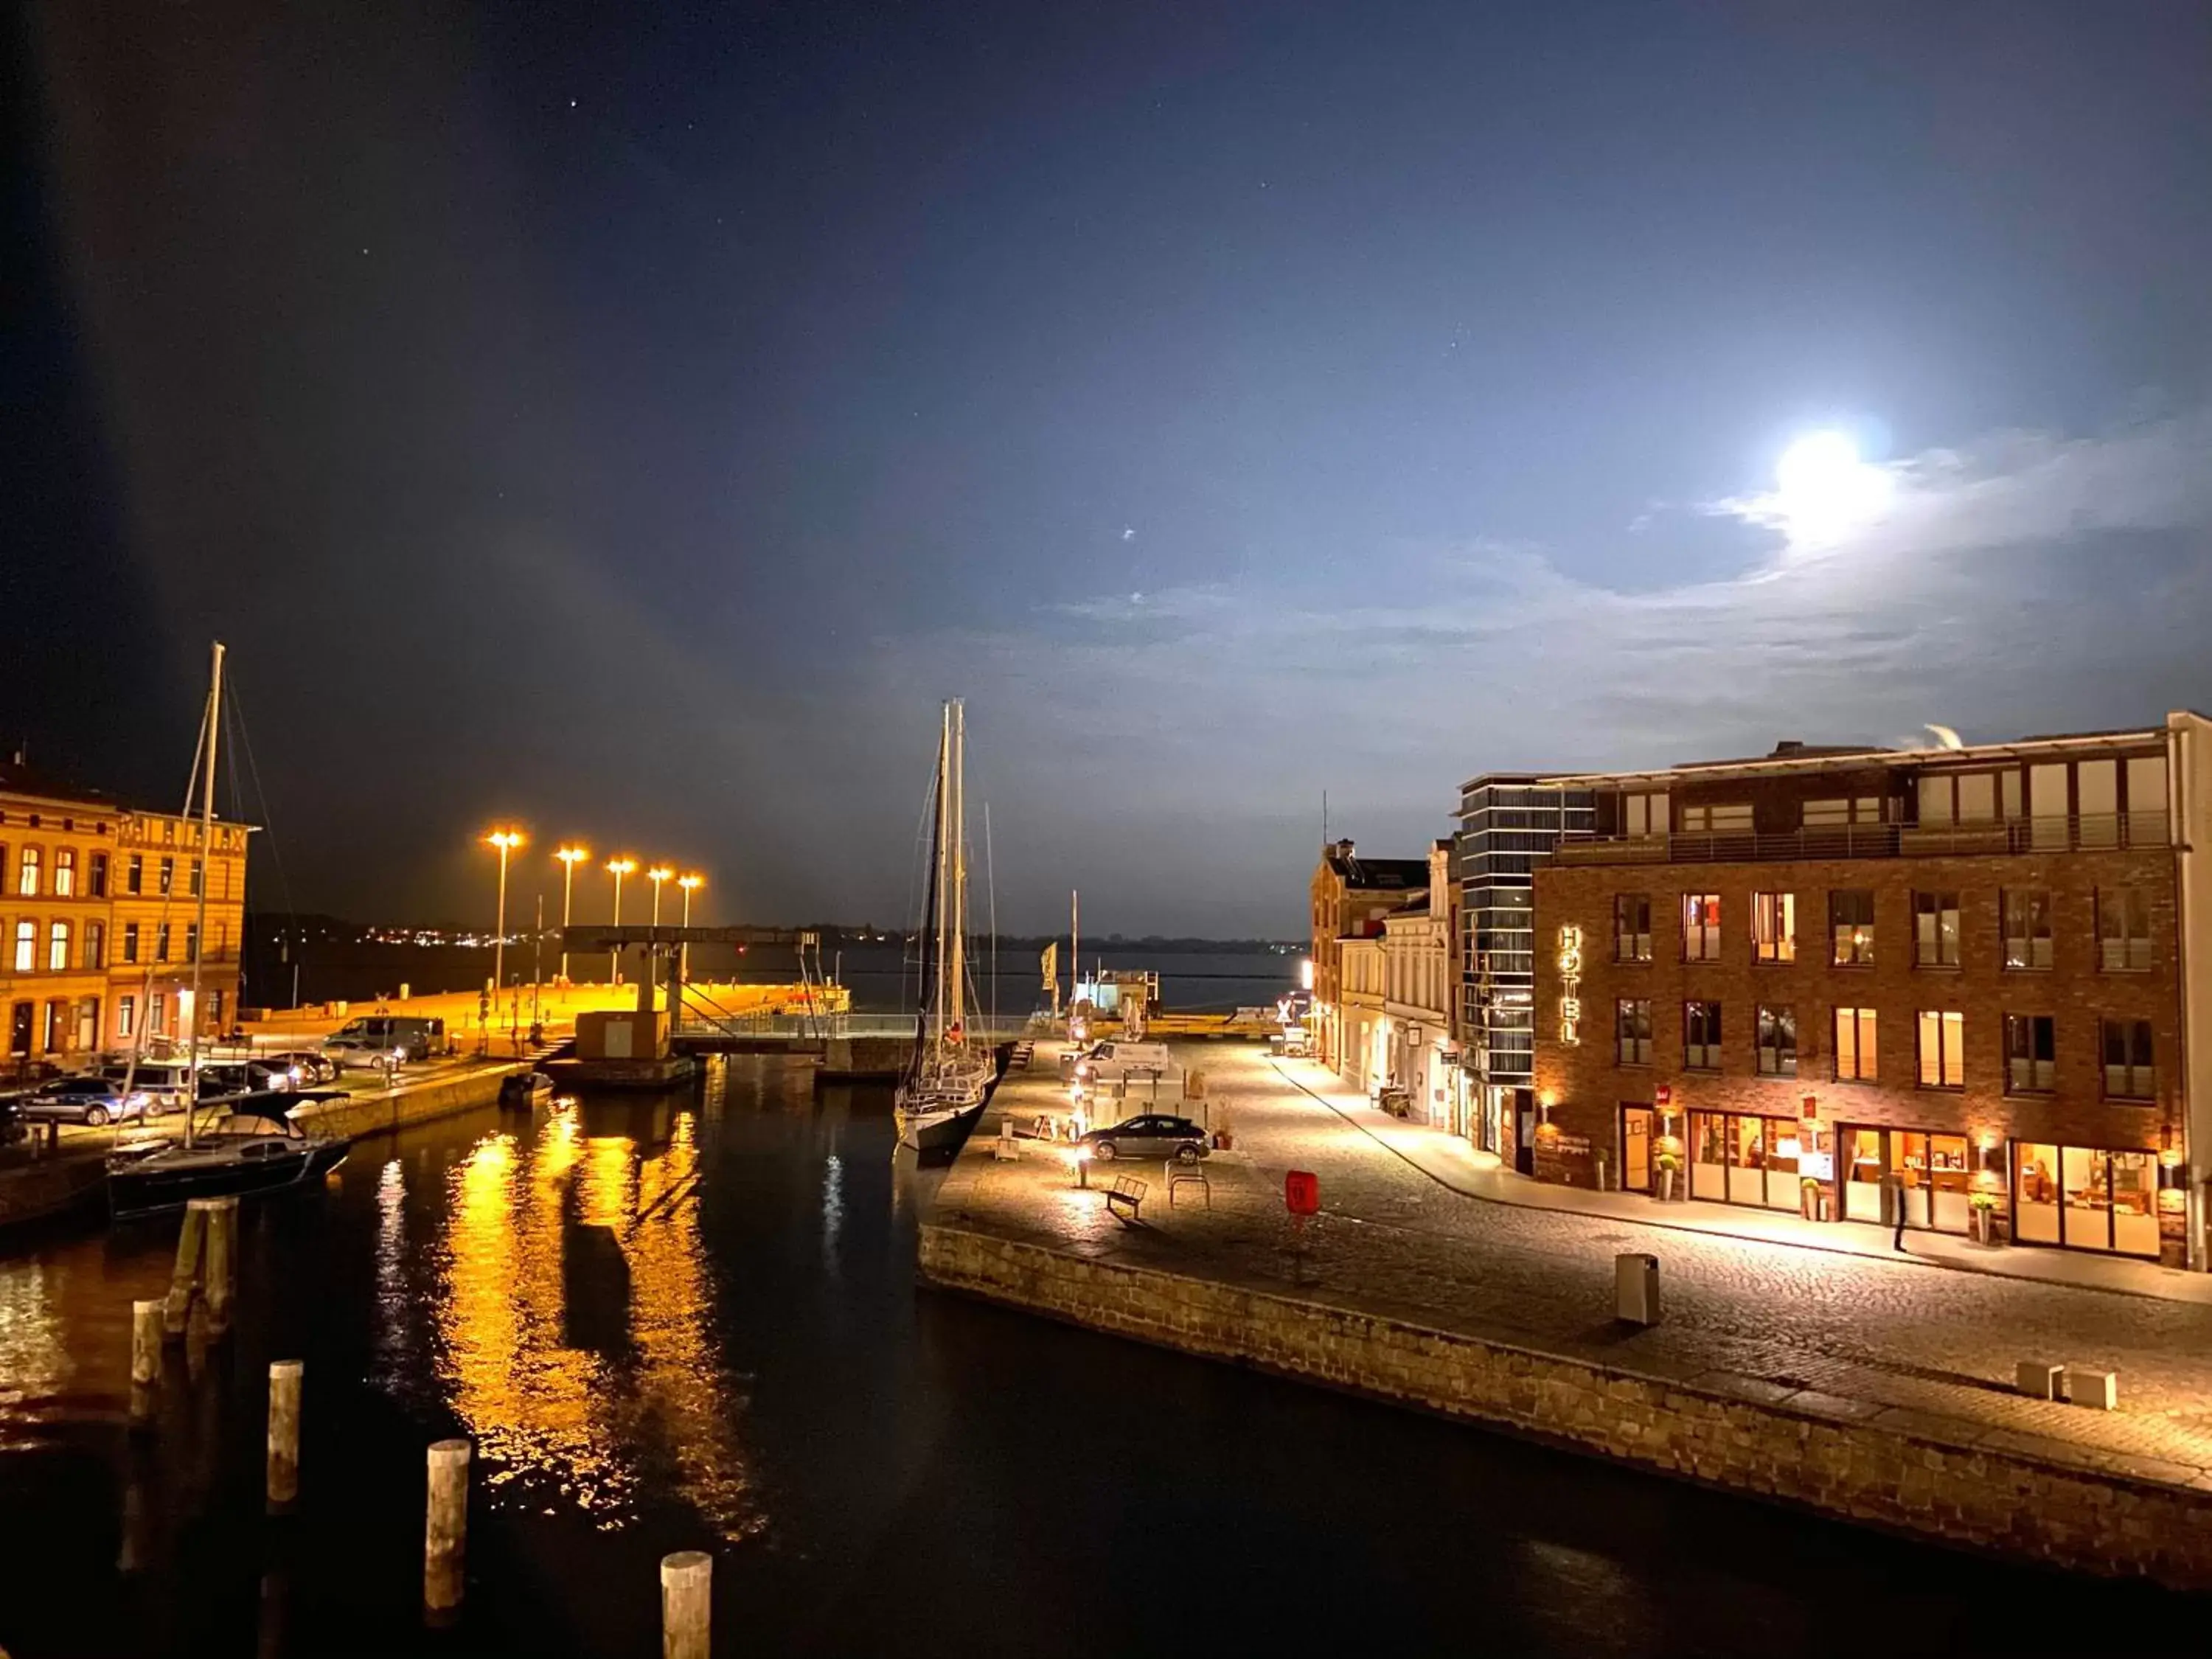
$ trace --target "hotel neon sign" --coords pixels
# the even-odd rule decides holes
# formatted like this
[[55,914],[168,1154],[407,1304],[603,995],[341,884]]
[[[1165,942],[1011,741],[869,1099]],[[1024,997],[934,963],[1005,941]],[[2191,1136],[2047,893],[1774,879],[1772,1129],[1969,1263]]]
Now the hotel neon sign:
[[1563,925],[1559,930],[1558,964],[1561,974],[1562,989],[1559,1003],[1559,1040],[1564,1046],[1579,1046],[1580,1000],[1578,993],[1583,962],[1583,930],[1576,925]]

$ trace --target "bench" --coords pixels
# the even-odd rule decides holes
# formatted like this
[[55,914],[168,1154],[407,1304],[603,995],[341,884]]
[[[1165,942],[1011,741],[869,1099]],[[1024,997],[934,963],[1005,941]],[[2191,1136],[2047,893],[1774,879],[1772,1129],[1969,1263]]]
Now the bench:
[[[1147,1192],[1146,1183],[1127,1176],[1120,1176],[1115,1179],[1106,1195],[1106,1203],[1109,1212],[1127,1225],[1133,1225],[1140,1220],[1140,1209]],[[1115,1208],[1117,1204],[1126,1207],[1126,1216]]]
[[1210,1182],[1202,1164],[1170,1161],[1166,1167],[1170,1206],[1176,1205],[1177,1188],[1185,1184],[1195,1184],[1205,1197],[1205,1206],[1210,1210],[1211,1205]]
[[1034,1045],[1032,1042],[1023,1042],[1016,1046],[1012,1052],[1011,1063],[1015,1068],[1028,1069],[1033,1057]]
[[1016,1161],[1021,1155],[1015,1137],[1015,1125],[1010,1118],[1001,1121],[998,1138],[993,1145],[993,1156],[995,1161]]

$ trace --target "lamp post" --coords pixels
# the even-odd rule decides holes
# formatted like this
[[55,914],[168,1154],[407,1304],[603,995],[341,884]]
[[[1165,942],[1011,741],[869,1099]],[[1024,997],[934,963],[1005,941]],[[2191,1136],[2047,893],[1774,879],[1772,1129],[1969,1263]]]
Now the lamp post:
[[[622,884],[624,876],[637,869],[635,859],[623,854],[610,860],[605,867],[614,877],[613,927],[619,928],[621,910]],[[611,981],[617,987],[620,983],[620,947],[617,943],[611,951]]]
[[[683,926],[687,931],[690,925],[690,900],[693,891],[704,884],[703,876],[696,872],[687,872],[678,878],[678,884],[683,894]],[[679,976],[688,981],[688,939],[679,949]]]
[[651,925],[657,929],[658,926],[662,884],[675,874],[672,867],[663,865],[650,867],[645,873],[653,884],[653,892]]
[[564,865],[563,896],[562,922],[564,936],[560,964],[560,977],[564,985],[568,980],[568,957],[566,934],[570,925],[573,877],[575,866],[590,856],[589,848],[580,844],[562,846],[554,855]]
[[498,885],[497,914],[495,927],[494,986],[495,994],[503,985],[504,908],[508,862],[511,852],[525,844],[525,836],[518,830],[501,829],[491,831],[484,838],[485,843],[497,848],[500,856]]

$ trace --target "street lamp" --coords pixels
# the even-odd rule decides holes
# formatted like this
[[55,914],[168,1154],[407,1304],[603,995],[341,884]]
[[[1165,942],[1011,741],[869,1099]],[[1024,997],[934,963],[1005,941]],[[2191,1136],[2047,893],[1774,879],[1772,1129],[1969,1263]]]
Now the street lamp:
[[[705,884],[703,876],[696,872],[687,872],[678,878],[678,884],[683,893],[683,927],[688,930],[690,924],[690,901],[693,891]],[[688,980],[688,940],[679,947],[679,977]]]
[[[635,871],[637,867],[636,860],[628,855],[622,855],[610,860],[605,867],[614,876],[614,896],[613,925],[618,930],[620,924],[622,884],[624,876]],[[620,985],[620,946],[617,943],[611,951],[611,981],[615,985]]]
[[568,978],[568,953],[567,948],[567,932],[570,925],[573,877],[575,866],[590,856],[589,848],[580,844],[562,846],[554,854],[564,866],[562,916],[563,945],[560,966],[560,978],[565,985]]
[[525,836],[519,830],[502,829],[491,831],[483,837],[485,843],[497,848],[500,855],[496,927],[495,931],[494,987],[495,996],[503,985],[504,908],[508,863],[511,852],[525,844]]
[[674,875],[675,872],[670,866],[660,865],[650,868],[645,872],[653,885],[653,896],[651,925],[657,929],[659,923],[659,905],[662,884]]

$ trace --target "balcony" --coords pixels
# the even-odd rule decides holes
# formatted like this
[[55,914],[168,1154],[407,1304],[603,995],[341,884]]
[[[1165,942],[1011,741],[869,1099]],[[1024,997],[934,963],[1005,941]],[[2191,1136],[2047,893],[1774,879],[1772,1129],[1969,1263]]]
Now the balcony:
[[2169,848],[2168,817],[2164,811],[2135,811],[1929,826],[1890,823],[1824,825],[1777,834],[1740,831],[1687,832],[1643,836],[1570,836],[1562,841],[1554,857],[1562,865],[1598,866],[1800,861],[2042,854]]

